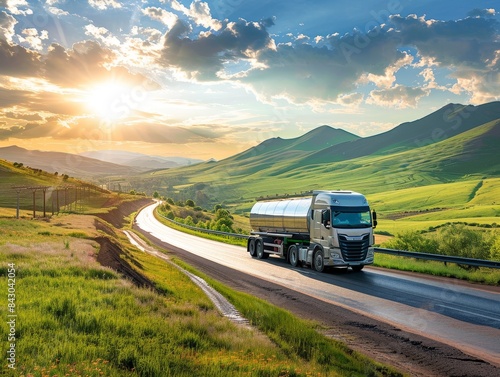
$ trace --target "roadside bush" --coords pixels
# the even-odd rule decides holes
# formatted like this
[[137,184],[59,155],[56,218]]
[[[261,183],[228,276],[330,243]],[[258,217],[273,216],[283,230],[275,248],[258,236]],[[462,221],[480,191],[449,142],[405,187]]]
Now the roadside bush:
[[194,221],[192,216],[187,216],[184,220],[184,224],[190,226],[194,226],[196,225]]
[[490,255],[491,242],[486,235],[480,232],[472,230],[461,224],[455,224],[440,229],[436,237],[439,244],[439,249],[440,253],[446,255],[480,259],[489,259]]
[[490,249],[490,258],[491,260],[500,261],[500,235],[496,235],[492,241],[492,243]]
[[415,231],[409,231],[397,235],[393,238],[385,242],[382,246],[385,248],[400,250],[404,250],[417,252],[436,253],[438,249],[438,244],[435,239],[428,238],[419,233]]

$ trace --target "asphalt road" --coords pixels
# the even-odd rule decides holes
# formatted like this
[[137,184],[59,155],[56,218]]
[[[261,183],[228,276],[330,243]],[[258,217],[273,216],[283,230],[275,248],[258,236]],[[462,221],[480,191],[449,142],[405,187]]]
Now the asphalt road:
[[292,268],[284,260],[272,257],[266,260],[259,260],[251,258],[244,248],[227,245],[178,232],[159,223],[154,217],[153,212],[155,205],[144,208],[136,217],[136,225],[159,240],[221,265],[315,298],[344,308],[403,329],[408,332],[426,337],[459,349],[465,353],[500,367],[500,292],[457,282],[450,279],[424,278],[405,273],[388,272],[373,268],[366,268],[361,272],[337,271],[326,273],[318,273],[308,268]]

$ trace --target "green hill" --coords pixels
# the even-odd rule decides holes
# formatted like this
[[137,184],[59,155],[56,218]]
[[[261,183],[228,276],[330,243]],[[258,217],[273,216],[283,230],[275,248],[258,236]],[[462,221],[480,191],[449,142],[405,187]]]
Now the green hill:
[[499,143],[500,101],[478,106],[449,105],[417,121],[405,123],[386,133],[366,138],[360,138],[344,131],[322,126],[298,138],[290,139],[273,138],[239,154],[218,162],[208,162],[178,169],[164,170],[142,175],[132,184],[147,192],[153,188],[161,194],[181,200],[194,199],[197,204],[207,206],[222,202],[239,205],[243,209],[249,207],[257,196],[292,195],[311,190],[328,188],[357,190],[368,194],[471,179],[475,177],[500,177],[500,160],[497,149]]
[[66,174],[84,179],[94,178],[112,175],[127,175],[131,172],[139,173],[142,170],[131,167],[103,161],[81,155],[59,152],[49,152],[34,150],[28,150],[16,146],[0,147],[0,158],[4,159],[8,161],[16,162],[52,173]]
[[56,173],[49,173],[42,170],[24,166],[19,163],[12,163],[8,161],[0,159],[0,207],[7,208],[16,208],[18,197],[19,201],[20,209],[32,211],[34,201],[36,211],[40,211],[44,208],[43,203],[44,189],[45,187],[45,208],[49,213],[58,203],[60,207],[66,204],[69,206],[77,202],[81,205],[83,196],[88,199],[91,190],[94,193],[104,191],[99,188],[88,183],[67,176]]
[[500,102],[493,102],[478,106],[468,106],[453,104],[449,104],[435,112],[421,119],[411,122],[404,123],[387,132],[369,137],[356,140],[319,150],[305,157],[297,163],[301,164],[322,163],[339,161],[377,154],[388,154],[400,151],[413,149],[432,144],[452,137],[481,125],[500,118]]

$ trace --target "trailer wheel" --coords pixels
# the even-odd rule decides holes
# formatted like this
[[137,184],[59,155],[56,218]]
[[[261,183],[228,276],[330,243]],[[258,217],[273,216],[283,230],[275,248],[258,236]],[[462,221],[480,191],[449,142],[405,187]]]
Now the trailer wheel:
[[247,250],[250,254],[252,257],[256,257],[256,239],[252,237],[253,238],[249,238],[247,246]]
[[298,264],[298,249],[296,245],[293,245],[289,247],[288,252],[289,262],[291,266],[296,267]]
[[314,269],[318,272],[323,272],[325,267],[324,265],[324,261],[323,252],[321,249],[317,249],[314,253],[313,258],[313,265]]
[[264,259],[268,258],[269,254],[264,251],[264,244],[262,239],[257,239],[256,242],[256,254],[258,259]]

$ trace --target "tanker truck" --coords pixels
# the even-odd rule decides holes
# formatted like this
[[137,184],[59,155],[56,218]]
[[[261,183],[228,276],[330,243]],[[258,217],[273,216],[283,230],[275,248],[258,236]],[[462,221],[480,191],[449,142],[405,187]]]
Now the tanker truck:
[[374,238],[373,229],[377,226],[376,211],[371,212],[367,200],[362,194],[351,191],[314,191],[312,197],[269,201],[259,201],[252,208],[250,214],[250,222],[252,231],[247,243],[247,250],[253,258],[266,259],[272,254],[285,258],[292,266],[304,265],[309,266],[319,272],[328,267],[349,267],[355,271],[359,271],[366,265],[372,264],[374,260]]

